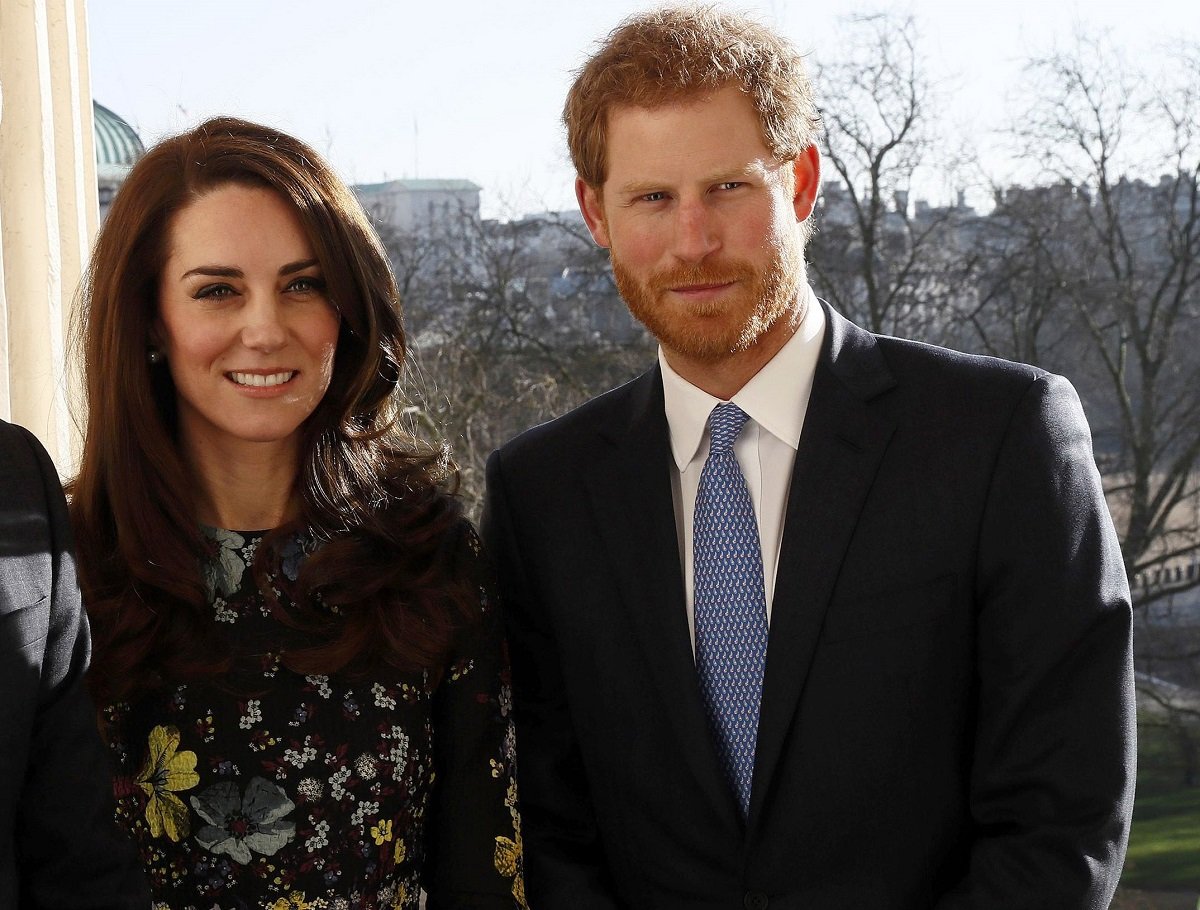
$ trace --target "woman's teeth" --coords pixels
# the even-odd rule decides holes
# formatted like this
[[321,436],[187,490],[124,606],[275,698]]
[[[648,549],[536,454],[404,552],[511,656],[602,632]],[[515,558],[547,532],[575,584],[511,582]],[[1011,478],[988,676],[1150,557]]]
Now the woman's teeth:
[[271,374],[262,374],[235,372],[227,374],[234,382],[240,385],[263,387],[276,386],[287,382],[294,376],[296,371],[288,371]]

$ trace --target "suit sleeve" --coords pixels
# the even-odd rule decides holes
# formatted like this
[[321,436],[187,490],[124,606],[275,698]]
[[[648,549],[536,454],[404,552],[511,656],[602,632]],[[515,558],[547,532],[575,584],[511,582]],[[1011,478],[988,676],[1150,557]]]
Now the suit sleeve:
[[519,774],[525,842],[526,890],[534,910],[614,910],[621,907],[604,860],[588,785],[566,698],[563,675],[552,625],[525,572],[517,523],[509,507],[500,453],[494,452],[487,464],[487,489],[481,527],[486,544],[497,565],[501,599],[513,665],[514,706],[520,755]]
[[978,717],[969,797],[974,831],[968,876],[937,904],[938,910],[997,910],[1014,907],[1077,910],[1107,907],[1117,885],[1127,842],[1136,761],[1130,599],[1119,547],[1092,455],[1090,432],[1074,389],[1061,377],[1043,376],[1032,383],[1015,411],[997,457],[982,528],[976,581]]
[[20,906],[28,910],[143,910],[151,900],[131,843],[121,836],[114,822],[108,764],[98,732],[94,709],[83,685],[90,654],[89,630],[75,575],[65,500],[54,468],[45,452],[26,431],[21,431],[39,469],[29,481],[41,485],[48,508],[52,572],[49,615],[27,771],[18,806],[15,836],[19,873]]

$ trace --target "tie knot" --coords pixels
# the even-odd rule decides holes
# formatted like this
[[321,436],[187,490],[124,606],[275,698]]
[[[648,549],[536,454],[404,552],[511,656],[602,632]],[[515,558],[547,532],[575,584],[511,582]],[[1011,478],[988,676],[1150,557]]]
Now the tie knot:
[[709,419],[710,441],[710,452],[717,454],[723,454],[731,450],[736,439],[748,419],[748,415],[733,403],[727,402],[716,406],[711,413]]

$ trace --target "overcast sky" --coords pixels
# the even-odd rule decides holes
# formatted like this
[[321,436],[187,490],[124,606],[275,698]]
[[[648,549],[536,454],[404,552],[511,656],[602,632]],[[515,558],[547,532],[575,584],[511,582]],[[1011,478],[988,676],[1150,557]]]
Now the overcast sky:
[[[441,2],[397,0],[211,0],[188,4],[153,0],[92,0],[88,7],[93,96],[131,123],[147,144],[214,114],[226,113],[266,122],[298,135],[325,153],[347,182],[371,182],[399,177],[467,178],[482,186],[485,215],[573,207],[572,177],[558,115],[572,73],[595,43],[627,14],[652,4],[627,0],[587,3],[571,0],[477,0]],[[947,119],[984,143],[1003,119],[1024,58],[1067,43],[1076,25],[1108,30],[1113,40],[1132,55],[1155,54],[1166,40],[1200,36],[1200,19],[1191,0],[1090,0],[1009,0],[979,3],[920,0],[898,4],[867,4],[845,0],[770,0],[730,4],[770,22],[818,62],[836,61],[838,18],[883,10],[914,14],[921,32],[930,74],[943,85]]]

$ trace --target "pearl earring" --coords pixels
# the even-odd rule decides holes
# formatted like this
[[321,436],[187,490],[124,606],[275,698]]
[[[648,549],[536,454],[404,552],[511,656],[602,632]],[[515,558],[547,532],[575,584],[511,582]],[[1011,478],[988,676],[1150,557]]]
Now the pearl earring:
[[147,355],[150,365],[157,365],[163,361],[163,354],[156,348],[152,347],[148,349]]

